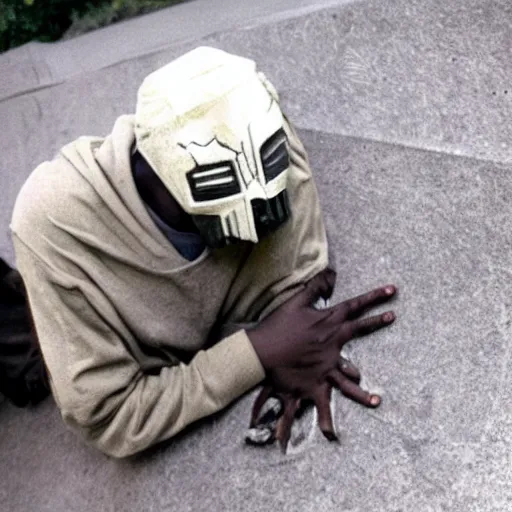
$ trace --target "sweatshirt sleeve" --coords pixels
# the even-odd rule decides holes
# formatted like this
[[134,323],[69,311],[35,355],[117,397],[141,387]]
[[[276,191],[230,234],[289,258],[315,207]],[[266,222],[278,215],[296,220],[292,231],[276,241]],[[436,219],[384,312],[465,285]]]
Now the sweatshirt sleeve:
[[104,314],[111,307],[102,293],[86,294],[83,285],[75,284],[67,275],[65,280],[44,263],[14,235],[17,263],[25,282],[44,357],[49,371],[53,392],[65,423],[84,437],[90,443],[105,453],[115,457],[127,456],[173,436],[192,422],[220,410],[261,381],[264,376],[264,371],[244,330],[239,331],[221,341],[210,349],[198,352],[189,364],[162,367],[158,372],[145,373],[129,350],[124,336],[130,336],[108,319],[113,316]]

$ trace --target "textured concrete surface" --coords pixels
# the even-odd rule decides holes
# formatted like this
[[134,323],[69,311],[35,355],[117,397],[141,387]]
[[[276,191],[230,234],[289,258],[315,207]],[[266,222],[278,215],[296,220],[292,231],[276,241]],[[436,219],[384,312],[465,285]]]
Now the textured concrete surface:
[[327,6],[348,4],[358,0],[259,0],[255,2],[241,2],[237,0],[215,0],[214,6],[210,0],[195,0],[153,13],[86,34],[81,37],[53,44],[32,43],[6,53],[0,60],[0,101],[60,83],[72,76],[104,68],[128,59],[135,58],[165,49],[174,43],[187,41],[192,42],[219,31],[229,31],[260,24],[300,16]]
[[[337,396],[334,402],[335,419],[342,442],[338,446],[327,443],[315,429],[311,412],[297,424],[289,456],[283,457],[276,448],[253,449],[242,443],[253,395],[247,396],[224,413],[193,428],[170,443],[127,461],[113,461],[90,449],[65,429],[51,400],[32,410],[18,410],[0,403],[0,453],[2,461],[0,509],[15,511],[235,510],[274,511],[507,512],[512,510],[512,445],[511,364],[512,294],[510,252],[512,245],[512,153],[510,137],[512,12],[508,1],[460,0],[372,0],[357,2],[301,3],[299,12],[281,2],[274,21],[266,1],[253,18],[226,14],[229,23],[186,40],[170,38],[165,49],[127,58],[120,48],[121,61],[104,67],[102,59],[83,72],[67,72],[61,83],[0,101],[2,176],[0,252],[13,259],[7,225],[16,193],[33,166],[54,153],[65,142],[82,133],[107,134],[117,114],[132,111],[138,82],[150,71],[197,44],[209,44],[253,57],[278,87],[290,117],[296,123],[309,151],[324,208],[334,220],[340,279],[337,300],[392,280],[402,289],[395,306],[400,320],[389,330],[350,346],[351,356],[363,369],[367,386],[383,392],[383,405],[375,411],[367,411]],[[214,5],[197,0],[181,6],[207,20]],[[136,21],[143,38],[145,17]],[[27,66],[19,60],[20,74]]]

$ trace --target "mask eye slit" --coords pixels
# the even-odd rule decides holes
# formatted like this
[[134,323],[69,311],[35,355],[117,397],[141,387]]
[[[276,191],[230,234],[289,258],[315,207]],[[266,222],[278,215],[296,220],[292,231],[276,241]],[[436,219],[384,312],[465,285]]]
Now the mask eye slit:
[[229,173],[231,172],[231,167],[229,166],[223,166],[209,170],[194,172],[194,178],[198,180],[204,177],[215,176],[220,174]]
[[187,174],[187,178],[191,191],[193,199],[198,202],[219,199],[239,193],[241,189],[237,178],[233,164],[230,162],[219,162],[221,163],[202,166],[198,166]]
[[220,185],[224,185],[229,184],[234,182],[234,178],[232,176],[230,177],[218,178],[208,181],[202,182],[198,182],[196,186],[198,189],[208,187],[212,187]]
[[283,129],[280,129],[274,134],[262,145],[260,154],[262,165],[266,179],[269,181],[275,178],[289,167],[290,159],[288,149],[287,137]]

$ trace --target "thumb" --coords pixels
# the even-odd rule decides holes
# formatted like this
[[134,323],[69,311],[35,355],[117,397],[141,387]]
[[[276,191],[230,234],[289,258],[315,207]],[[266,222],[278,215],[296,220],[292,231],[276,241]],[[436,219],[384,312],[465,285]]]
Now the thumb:
[[300,306],[310,306],[316,302],[318,298],[328,299],[332,295],[336,279],[336,272],[328,268],[327,268],[314,276],[311,280],[307,282],[305,287],[297,296],[297,301]]

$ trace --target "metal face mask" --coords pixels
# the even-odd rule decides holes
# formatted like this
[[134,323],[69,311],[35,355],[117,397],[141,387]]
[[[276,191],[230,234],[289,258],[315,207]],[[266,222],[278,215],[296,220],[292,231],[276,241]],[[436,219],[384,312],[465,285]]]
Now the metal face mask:
[[136,136],[138,149],[185,211],[191,215],[206,243],[212,247],[221,247],[239,240],[257,242],[268,233],[276,229],[289,218],[290,212],[286,186],[290,161],[283,117],[274,88],[256,69],[255,62],[211,48],[198,48],[148,76],[139,90],[136,118]]

